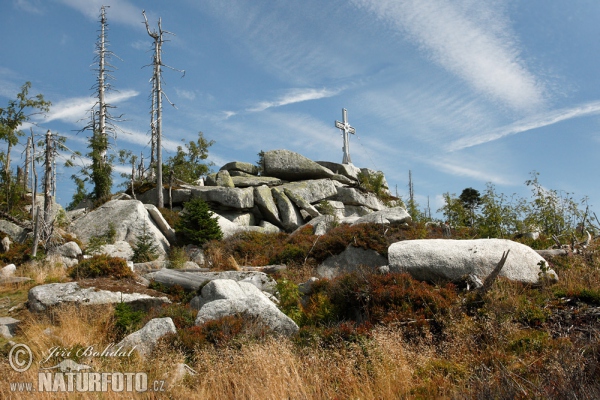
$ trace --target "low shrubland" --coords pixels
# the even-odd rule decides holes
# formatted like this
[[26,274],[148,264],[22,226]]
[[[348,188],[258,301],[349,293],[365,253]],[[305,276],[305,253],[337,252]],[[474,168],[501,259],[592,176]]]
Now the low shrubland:
[[[287,264],[287,269],[276,273],[279,308],[301,327],[297,335],[287,338],[272,335],[260,322],[241,313],[195,326],[196,310],[189,308],[189,300],[198,293],[152,283],[151,288],[167,293],[173,303],[146,311],[134,310],[125,305],[94,307],[61,306],[46,314],[33,314],[24,309],[13,315],[23,321],[14,341],[28,344],[37,360],[52,346],[80,348],[93,344],[101,349],[118,341],[153,318],[172,317],[178,333],[163,336],[154,352],[145,359],[135,355],[120,359],[104,357],[81,360],[97,371],[147,371],[150,380],[167,380],[166,395],[173,398],[581,398],[600,398],[600,246],[594,242],[578,253],[548,258],[548,266],[556,271],[560,279],[557,283],[543,282],[535,287],[498,278],[488,292],[479,296],[451,284],[430,284],[401,273],[378,274],[366,269],[313,283],[311,293],[303,295],[298,286],[315,274],[316,265],[350,245],[385,253],[389,244],[402,240],[444,238],[443,227],[418,224],[383,226],[379,225],[339,226],[319,238],[306,228],[292,235],[246,232],[205,244],[205,254],[214,269],[231,269],[239,265],[256,266],[277,263]],[[23,267],[36,282],[2,289],[2,297],[9,299],[9,306],[25,301],[27,290],[35,284],[67,280],[67,274],[74,278],[98,276],[118,278],[130,270],[119,260],[96,255],[67,272],[50,264],[32,260]],[[4,361],[0,367],[6,381],[37,381],[37,369],[18,374]],[[171,382],[175,364],[185,362],[198,374]],[[452,238],[477,238],[472,226],[451,229]],[[541,248],[554,240],[542,234],[539,239],[517,239]],[[5,385],[0,387],[0,397],[14,396]],[[2,339],[0,345],[6,357],[11,347]],[[105,398],[117,398],[119,394],[107,392]]]

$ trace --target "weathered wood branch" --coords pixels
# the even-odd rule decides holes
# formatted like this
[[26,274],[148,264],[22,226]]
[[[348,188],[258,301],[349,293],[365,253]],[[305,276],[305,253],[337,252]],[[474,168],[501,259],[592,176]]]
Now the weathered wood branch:
[[569,250],[565,249],[549,249],[545,250],[535,250],[539,255],[543,257],[552,256],[569,255]]
[[494,269],[483,282],[483,286],[475,290],[480,296],[482,296],[489,291],[493,283],[497,278],[499,274],[504,266],[510,251],[510,250],[505,251],[507,252],[503,252],[502,258]]

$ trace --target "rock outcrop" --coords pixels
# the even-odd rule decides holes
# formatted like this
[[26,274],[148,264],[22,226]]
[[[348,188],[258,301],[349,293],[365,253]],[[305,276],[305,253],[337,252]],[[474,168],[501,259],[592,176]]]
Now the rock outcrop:
[[169,242],[159,229],[142,202],[135,200],[113,200],[108,202],[73,222],[71,228],[78,238],[85,243],[95,236],[107,235],[111,227],[111,223],[115,231],[115,241],[125,241],[132,245],[136,243],[139,237],[145,232],[150,235],[152,244],[156,246],[160,258],[164,258],[168,252],[169,246]]
[[105,290],[98,290],[93,287],[81,288],[77,282],[69,282],[67,283],[57,283],[41,285],[34,287],[29,291],[28,298],[28,307],[30,311],[40,312],[52,307],[67,303],[86,305],[112,304],[121,302],[126,303],[137,309],[149,309],[155,306],[159,306],[171,302],[165,297],[153,297],[146,294],[114,292]]
[[[208,177],[206,186],[197,186],[185,185],[171,190],[173,207],[181,207],[192,198],[199,197],[208,202],[214,212],[229,221],[219,219],[219,223],[226,237],[241,231],[278,232],[277,228],[291,232],[315,218],[319,218],[324,214],[322,204],[326,202],[333,206],[328,208],[328,215],[336,217],[340,223],[353,223],[359,218],[375,212],[387,210],[387,206],[373,194],[359,189],[359,176],[379,173],[365,169],[361,170],[350,164],[340,164],[324,162],[315,162],[301,155],[288,150],[272,150],[264,153],[261,172],[254,164],[236,161],[223,165],[218,173]],[[138,196],[144,203],[156,204],[156,188]],[[155,220],[163,233],[171,240],[171,232],[163,227],[161,221]],[[322,225],[318,226],[320,232],[332,225]],[[396,222],[399,218],[388,218],[386,223]],[[164,189],[165,202],[168,202],[168,190]],[[359,222],[374,222],[366,219]],[[382,219],[378,216],[377,223]]]
[[232,271],[210,272],[185,272],[169,269],[163,269],[158,271],[146,274],[144,277],[149,280],[153,280],[166,286],[180,285],[187,290],[197,290],[208,282],[218,279],[228,279],[240,282],[247,282],[252,284],[262,291],[273,294],[276,289],[276,282],[268,275],[262,272],[248,272]]

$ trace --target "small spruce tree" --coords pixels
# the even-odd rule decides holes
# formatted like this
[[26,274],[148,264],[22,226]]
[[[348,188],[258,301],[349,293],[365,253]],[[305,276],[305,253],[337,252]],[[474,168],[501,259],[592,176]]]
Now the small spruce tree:
[[220,240],[223,236],[222,232],[218,224],[218,220],[210,209],[207,203],[200,198],[195,198],[184,204],[184,211],[175,227],[178,236],[183,244],[193,244],[201,246],[205,243],[211,240]]
[[136,242],[133,248],[134,253],[132,260],[137,263],[142,263],[152,261],[158,258],[157,247],[153,242],[151,234],[147,232],[145,224],[142,233],[136,236]]

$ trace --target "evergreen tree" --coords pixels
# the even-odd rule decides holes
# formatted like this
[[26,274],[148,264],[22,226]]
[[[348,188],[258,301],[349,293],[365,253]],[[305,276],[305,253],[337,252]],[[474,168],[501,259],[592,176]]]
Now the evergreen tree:
[[179,237],[184,244],[193,244],[201,246],[205,243],[211,240],[217,240],[221,239],[223,235],[219,226],[217,217],[214,216],[207,203],[200,198],[195,198],[184,204],[184,211],[175,227],[177,233]]

